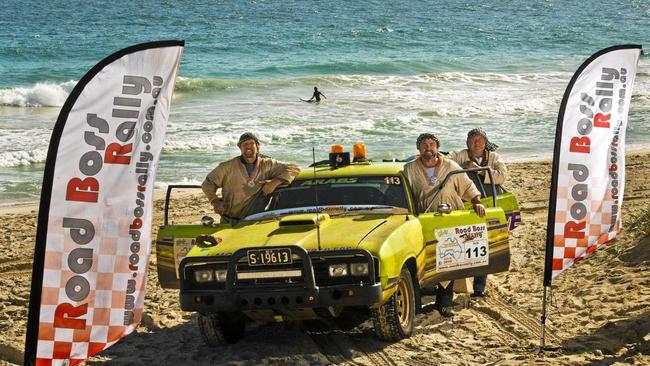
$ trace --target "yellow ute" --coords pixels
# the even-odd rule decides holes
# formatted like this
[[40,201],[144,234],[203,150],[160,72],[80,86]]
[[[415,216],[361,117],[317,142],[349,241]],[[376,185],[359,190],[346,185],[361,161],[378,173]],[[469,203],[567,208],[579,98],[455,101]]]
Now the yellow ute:
[[420,306],[420,288],[432,287],[440,281],[463,278],[508,270],[510,258],[508,239],[509,230],[518,223],[518,205],[513,195],[498,187],[480,187],[485,194],[486,216],[481,218],[470,209],[453,211],[443,206],[426,213],[414,212],[409,185],[402,173],[403,163],[385,163],[363,162],[335,167],[325,164],[304,170],[289,186],[280,188],[270,197],[258,197],[247,217],[233,226],[213,224],[211,218],[205,218],[203,225],[169,225],[167,221],[159,231],[157,240],[158,274],[163,287],[179,288],[182,310],[199,312],[199,327],[209,345],[236,341],[243,335],[245,323],[248,319],[274,321],[328,318],[342,325],[350,325],[349,319],[362,321],[372,316],[378,338],[385,340],[397,340],[412,335],[414,315]]

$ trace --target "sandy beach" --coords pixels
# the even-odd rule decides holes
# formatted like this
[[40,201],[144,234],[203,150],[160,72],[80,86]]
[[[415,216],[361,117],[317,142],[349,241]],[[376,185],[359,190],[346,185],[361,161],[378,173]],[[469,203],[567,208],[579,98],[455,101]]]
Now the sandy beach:
[[[552,303],[549,308],[546,335],[548,350],[540,354],[535,352],[539,343],[545,237],[551,161],[514,162],[508,165],[511,175],[507,187],[517,195],[522,209],[523,224],[512,233],[510,242],[512,255],[510,271],[488,277],[488,297],[476,300],[460,293],[455,296],[456,313],[453,318],[442,318],[432,306],[433,298],[424,297],[424,312],[416,316],[416,330],[413,337],[394,343],[380,342],[374,335],[368,322],[351,331],[330,330],[306,331],[298,324],[251,324],[244,339],[233,345],[211,348],[204,344],[198,329],[195,314],[180,311],[177,290],[162,290],[157,283],[155,253],[151,255],[144,320],[137,332],[126,337],[112,347],[87,361],[85,365],[149,365],[156,364],[183,365],[331,365],[569,365],[650,364],[650,240],[631,224],[648,220],[650,151],[628,152],[623,220],[625,229],[612,246],[598,252],[561,275],[554,281]],[[38,206],[0,207],[0,249],[3,254],[0,264],[0,365],[22,364]],[[195,220],[208,211],[208,206],[201,195],[186,195],[174,202],[172,220]],[[160,198],[155,201],[154,227],[162,224],[163,202]]]

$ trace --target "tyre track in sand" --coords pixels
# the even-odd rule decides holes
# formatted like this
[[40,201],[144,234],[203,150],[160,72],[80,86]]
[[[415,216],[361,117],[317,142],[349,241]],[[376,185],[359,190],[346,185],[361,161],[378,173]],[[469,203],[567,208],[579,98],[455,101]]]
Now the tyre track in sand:
[[[527,331],[532,337],[541,335],[541,325],[538,319],[534,318],[515,307],[494,296],[488,296],[483,299],[483,303],[492,311],[496,312],[501,318],[508,319],[519,325]],[[555,334],[555,330],[547,324],[545,331],[545,337],[548,343],[552,343],[559,346],[562,342],[562,339]],[[504,331],[514,335],[518,340],[521,335],[509,330],[501,324],[499,324],[499,328]],[[495,317],[487,311],[476,306],[475,310],[479,311],[493,318]],[[499,323],[498,319],[495,319]]]
[[368,338],[369,334],[363,334],[358,337],[348,337],[355,348],[361,352],[370,360],[372,365],[379,365],[394,366],[399,365],[384,350],[385,345],[375,346],[378,342],[375,338]]
[[5,261],[0,263],[0,272],[4,275],[10,274],[27,273],[31,272],[33,265],[33,260],[16,259]]
[[309,335],[318,348],[321,354],[323,354],[332,364],[337,365],[349,364],[354,365],[362,365],[353,361],[354,357],[349,349],[345,349],[340,346],[328,332],[308,332]]
[[[392,365],[426,366],[435,365],[437,360],[434,358],[430,359],[431,356],[427,353],[423,353],[418,347],[410,346],[404,343],[404,339],[403,341],[396,342],[390,345],[391,353],[399,353],[400,350],[404,352],[400,354],[403,356],[398,362],[393,361]],[[412,354],[405,360],[404,355],[408,354]],[[413,355],[414,352],[417,355]]]
[[[396,366],[397,364],[387,353],[380,349],[373,349],[362,341],[349,336],[345,333],[332,331],[326,332],[308,332],[308,333],[320,351],[332,364],[339,365],[355,365],[360,366],[365,365],[388,366]],[[354,355],[353,350],[362,355]]]
[[24,358],[23,352],[9,345],[4,344],[0,342],[0,364],[2,364],[1,360],[10,363],[19,365],[23,364]]
[[[503,318],[499,312],[490,308],[486,305],[479,305],[471,308],[477,318],[479,318],[483,324],[488,324],[498,329],[495,333],[504,344],[518,344],[521,342],[522,336],[515,331],[508,329],[501,321]],[[465,328],[470,332],[473,332],[469,326]]]

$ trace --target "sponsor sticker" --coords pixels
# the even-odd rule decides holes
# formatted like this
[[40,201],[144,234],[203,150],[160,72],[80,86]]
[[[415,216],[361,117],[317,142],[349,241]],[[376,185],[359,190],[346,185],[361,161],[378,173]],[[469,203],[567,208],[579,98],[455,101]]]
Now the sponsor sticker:
[[485,266],[489,264],[489,250],[487,226],[482,224],[476,224],[445,228],[435,230],[435,234],[438,241],[436,252],[437,256],[436,261],[436,271],[448,271],[474,267]]
[[180,263],[187,255],[190,250],[194,247],[195,243],[195,239],[191,238],[176,238],[174,242],[174,252],[176,275],[179,279],[179,267]]

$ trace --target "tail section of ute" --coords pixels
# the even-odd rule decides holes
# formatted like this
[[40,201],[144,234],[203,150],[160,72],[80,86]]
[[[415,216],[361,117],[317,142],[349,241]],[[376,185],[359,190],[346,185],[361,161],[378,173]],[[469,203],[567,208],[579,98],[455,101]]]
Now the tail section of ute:
[[155,244],[156,249],[157,269],[160,287],[177,289],[180,288],[178,271],[180,262],[194,246],[197,237],[201,235],[210,235],[218,231],[220,227],[212,225],[212,221],[206,222],[202,224],[189,224],[186,222],[180,225],[170,224],[169,216],[170,218],[171,195],[173,190],[193,190],[198,191],[201,187],[198,185],[169,185],[167,189],[164,210],[164,224],[159,228]]
[[[491,181],[493,181],[491,170],[486,167],[475,169],[468,169],[464,170],[481,194],[482,199],[481,200],[485,207],[500,207],[504,210],[509,229],[511,231],[521,224],[521,215],[517,199],[512,193],[507,191],[503,185],[499,184],[494,185],[484,183],[484,178],[476,174],[481,170],[485,170],[489,176]],[[471,204],[467,203],[465,206],[466,209],[471,209]],[[492,196],[496,196],[496,201],[495,203]]]
[[201,235],[213,235],[218,229],[217,227],[200,225],[173,225],[171,226],[163,226],[159,230],[156,242],[156,248],[157,268],[159,281],[162,288],[171,288],[176,289],[180,288],[178,270],[181,261],[194,246],[196,238]]
[[497,197],[497,205],[503,209],[505,214],[509,230],[511,231],[518,227],[522,222],[520,209],[516,198],[512,192],[505,192],[500,194]]

